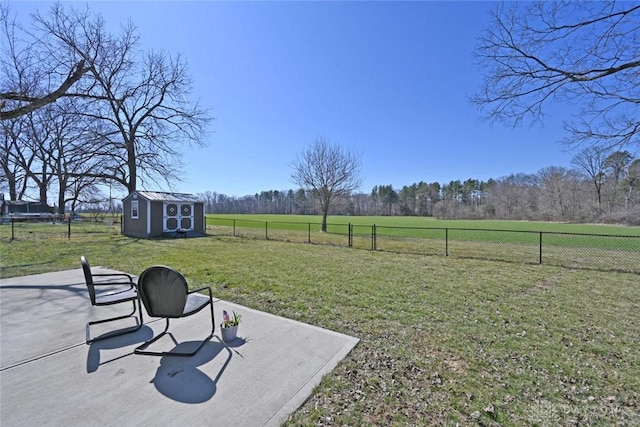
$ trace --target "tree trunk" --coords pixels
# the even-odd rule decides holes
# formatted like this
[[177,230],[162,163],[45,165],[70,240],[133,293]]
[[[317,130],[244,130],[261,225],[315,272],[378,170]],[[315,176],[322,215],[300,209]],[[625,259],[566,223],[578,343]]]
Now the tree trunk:
[[135,143],[132,136],[130,136],[130,139],[127,145],[127,167],[129,174],[129,179],[127,183],[127,188],[130,194],[137,190],[137,175],[136,158],[136,154]]

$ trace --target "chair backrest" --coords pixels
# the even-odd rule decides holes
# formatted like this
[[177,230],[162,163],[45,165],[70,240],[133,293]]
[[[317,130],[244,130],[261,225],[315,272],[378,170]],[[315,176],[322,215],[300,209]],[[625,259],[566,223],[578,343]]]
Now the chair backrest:
[[95,305],[96,298],[95,289],[94,285],[90,266],[85,256],[81,256],[81,262],[84,275],[89,294],[92,305]]
[[163,266],[153,266],[146,269],[140,276],[138,280],[138,287],[139,295],[148,313],[152,317],[163,317],[174,318],[183,316],[188,294],[188,286],[185,278],[178,272],[169,267]]

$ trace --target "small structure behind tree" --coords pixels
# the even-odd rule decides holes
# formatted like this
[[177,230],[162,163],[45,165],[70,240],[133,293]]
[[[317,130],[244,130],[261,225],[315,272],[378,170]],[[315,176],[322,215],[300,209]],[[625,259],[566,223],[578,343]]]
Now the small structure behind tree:
[[194,195],[182,193],[143,191],[136,191],[123,198],[122,233],[129,236],[146,238],[163,236],[176,237],[200,237],[206,234],[206,222],[204,208],[204,202]]
[[54,209],[45,203],[27,201],[17,200],[10,200],[12,201],[4,200],[3,196],[0,201],[1,205],[0,210],[0,215],[4,218],[11,218],[20,220],[43,219],[49,219],[54,218]]

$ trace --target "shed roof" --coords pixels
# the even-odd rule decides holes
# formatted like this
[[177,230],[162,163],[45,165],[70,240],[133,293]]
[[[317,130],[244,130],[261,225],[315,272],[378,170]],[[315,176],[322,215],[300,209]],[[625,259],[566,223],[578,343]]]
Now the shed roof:
[[152,201],[182,202],[186,202],[190,203],[197,202],[202,202],[202,200],[196,196],[192,194],[183,193],[167,192],[145,191],[137,191],[129,195],[129,197],[134,194],[138,194],[142,197]]

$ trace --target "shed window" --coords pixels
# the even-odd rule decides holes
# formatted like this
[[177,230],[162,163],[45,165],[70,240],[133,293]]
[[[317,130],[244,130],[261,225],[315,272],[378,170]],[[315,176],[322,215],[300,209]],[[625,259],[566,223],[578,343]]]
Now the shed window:
[[139,201],[137,200],[132,200],[131,203],[131,218],[134,219],[138,219],[139,217]]

